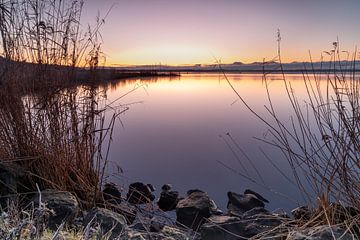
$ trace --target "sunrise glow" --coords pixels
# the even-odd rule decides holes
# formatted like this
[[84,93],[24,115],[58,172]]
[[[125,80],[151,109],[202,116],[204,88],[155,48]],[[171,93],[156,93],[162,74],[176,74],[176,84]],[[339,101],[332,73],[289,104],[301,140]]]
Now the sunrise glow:
[[103,16],[111,9],[101,30],[104,43],[103,49],[107,57],[106,65],[167,64],[176,65],[204,63],[214,63],[214,57],[218,58],[227,63],[238,61],[248,63],[274,57],[277,49],[276,34],[277,29],[281,29],[282,39],[283,61],[288,62],[309,60],[309,49],[315,58],[320,58],[321,52],[331,49],[331,43],[338,38],[343,50],[353,51],[356,45],[360,43],[360,28],[356,27],[360,14],[360,1],[356,0],[337,1],[333,0],[303,1],[294,1],[276,0],[272,1],[252,0],[228,0],[224,1],[206,0],[191,1],[157,0],[150,1],[140,0],[87,0],[85,5],[83,22],[93,22],[97,15]]

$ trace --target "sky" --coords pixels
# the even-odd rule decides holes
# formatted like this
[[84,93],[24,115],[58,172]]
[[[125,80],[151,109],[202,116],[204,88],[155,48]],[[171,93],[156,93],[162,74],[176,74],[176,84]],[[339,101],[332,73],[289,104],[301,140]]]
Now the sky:
[[276,56],[277,47],[276,32],[280,28],[282,38],[281,45],[283,62],[302,61],[309,61],[309,50],[314,60],[319,60],[322,52],[332,50],[332,42],[339,40],[341,49],[347,51],[354,52],[355,47],[360,45],[360,0],[189,0],[85,0],[82,22],[84,26],[94,23],[97,15],[103,16],[111,9],[101,29],[103,45],[107,65],[135,65],[154,64],[173,65],[196,64],[207,64],[214,63],[216,58],[225,63],[239,62],[249,63],[265,59],[269,60]]

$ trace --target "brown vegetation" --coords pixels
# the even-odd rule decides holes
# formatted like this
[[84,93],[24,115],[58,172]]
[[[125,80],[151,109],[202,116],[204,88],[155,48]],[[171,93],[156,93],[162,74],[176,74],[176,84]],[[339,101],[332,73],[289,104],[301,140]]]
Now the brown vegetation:
[[[115,118],[118,113],[114,112],[112,119],[105,121],[105,114],[104,95],[93,83],[93,78],[89,77],[87,86],[65,88],[74,78],[75,68],[80,67],[87,67],[90,71],[97,68],[101,54],[98,38],[98,31],[103,22],[99,17],[96,26],[83,31],[80,24],[81,13],[84,1],[70,0],[66,1],[26,0],[16,1],[12,0],[8,1],[0,0],[0,29],[1,39],[0,43],[4,66],[1,70],[0,109],[0,157],[1,165],[17,178],[16,186],[11,189],[14,193],[34,192],[37,183],[42,189],[49,188],[70,191],[77,196],[84,206],[91,206],[98,198],[99,188],[106,164],[106,147],[102,148],[106,140],[109,145]],[[21,175],[14,172],[15,168],[21,171]]]

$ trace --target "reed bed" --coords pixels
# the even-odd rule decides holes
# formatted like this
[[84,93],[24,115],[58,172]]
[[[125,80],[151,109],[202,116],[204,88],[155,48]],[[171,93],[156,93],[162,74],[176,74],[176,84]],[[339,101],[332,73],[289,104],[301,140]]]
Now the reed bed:
[[[84,207],[92,207],[100,198],[99,191],[106,166],[107,153],[110,149],[105,145],[110,144],[114,123],[119,111],[114,110],[109,119],[105,119],[105,113],[108,109],[106,103],[106,94],[97,85],[95,72],[100,63],[102,55],[100,47],[99,30],[104,21],[98,16],[95,26],[81,26],[80,22],[84,0],[0,0],[0,54],[3,67],[0,70],[1,81],[0,92],[0,167],[11,174],[15,181],[1,182],[10,194],[35,192],[37,183],[41,189],[51,188],[74,193]],[[85,85],[69,87],[69,82],[75,82],[76,72],[80,68],[90,73]]]

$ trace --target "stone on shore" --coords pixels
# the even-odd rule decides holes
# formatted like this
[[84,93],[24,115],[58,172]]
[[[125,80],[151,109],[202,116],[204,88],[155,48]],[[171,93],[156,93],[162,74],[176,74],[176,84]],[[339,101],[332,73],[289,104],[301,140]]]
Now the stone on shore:
[[190,228],[196,230],[203,224],[205,219],[211,216],[212,201],[206,193],[202,191],[189,191],[190,194],[185,198],[179,201],[176,207],[177,222]]
[[160,209],[164,211],[171,211],[175,209],[179,201],[179,193],[176,191],[170,191],[171,189],[171,185],[169,184],[165,184],[162,188],[162,190],[159,201],[157,203]]
[[168,226],[165,226],[162,230],[161,232],[142,232],[134,231],[132,230],[128,231],[127,236],[122,239],[131,240],[183,240],[198,239],[196,238],[192,238],[194,237],[187,234],[187,233],[177,228]]
[[209,221],[203,225],[200,230],[202,240],[216,240],[221,239],[234,240],[241,239],[241,237],[245,235],[245,226],[240,223],[241,219],[237,217],[227,216],[213,216],[208,219]]
[[127,195],[127,200],[129,203],[136,204],[144,204],[152,202],[155,198],[155,197],[152,193],[154,190],[153,186],[150,184],[145,185],[145,184],[140,182],[136,182],[129,185],[129,189]]
[[283,219],[277,215],[270,213],[266,210],[262,208],[254,208],[238,216],[213,216],[208,219],[208,222],[202,225],[200,232],[203,240],[228,239],[230,240],[251,238],[255,236],[269,232],[270,235],[266,235],[273,238],[270,239],[277,239],[276,237],[281,231],[280,227],[276,232],[272,230],[277,227],[281,224]]
[[254,208],[260,207],[261,208],[265,208],[264,199],[267,203],[267,200],[263,198],[258,194],[248,193],[248,189],[244,194],[240,194],[233,192],[228,192],[228,202],[227,207],[230,213],[241,214]]
[[102,235],[104,235],[108,233],[111,234],[109,238],[110,239],[117,239],[121,236],[124,235],[127,229],[127,225],[125,217],[115,212],[102,208],[94,208],[87,214],[84,220],[83,226],[86,228],[89,226],[95,226],[99,224]]
[[312,214],[312,213],[309,207],[305,206],[301,206],[292,210],[291,212],[295,220],[305,220],[305,221],[310,219]]
[[355,235],[354,237],[350,232],[338,227],[334,226],[331,227],[327,225],[323,225],[325,226],[320,226],[297,231],[294,231],[290,233],[286,239],[289,240],[335,240],[333,239],[350,240],[357,239]]
[[122,202],[122,198],[120,190],[118,189],[114,183],[106,183],[102,192],[103,196],[104,199],[106,203],[111,204],[118,204]]
[[[75,196],[68,192],[53,190],[45,190],[41,192],[41,202],[49,209],[54,213],[49,216],[48,222],[48,227],[53,230],[56,230],[63,222],[68,223],[72,223],[75,218],[80,211],[79,204]],[[39,194],[37,194],[32,200],[37,208],[38,207],[39,201]]]

